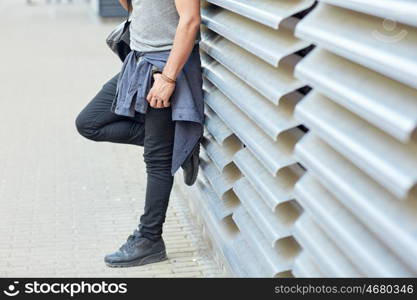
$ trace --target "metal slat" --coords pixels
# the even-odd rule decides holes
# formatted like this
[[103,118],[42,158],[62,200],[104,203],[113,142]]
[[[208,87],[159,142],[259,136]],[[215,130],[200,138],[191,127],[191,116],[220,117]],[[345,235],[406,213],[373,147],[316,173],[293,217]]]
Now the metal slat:
[[220,91],[216,91],[209,94],[205,97],[206,102],[233,131],[239,138],[254,154],[264,165],[267,170],[274,176],[282,168],[296,163],[292,156],[293,147],[303,134],[299,129],[295,128],[284,133],[279,137],[277,142],[273,141],[265,134],[226,97]]
[[293,224],[300,214],[298,207],[292,202],[287,202],[278,206],[275,212],[270,211],[260,198],[259,195],[246,178],[243,177],[234,183],[233,189],[248,213],[253,219],[270,246],[274,247],[276,242],[280,239],[291,235],[292,228]]
[[416,137],[417,123],[417,90],[411,88],[398,82],[342,58],[322,49],[314,49],[296,68],[296,76],[308,83],[316,89],[339,104],[350,110],[387,133],[405,143]]
[[353,162],[356,166],[360,168],[401,199],[406,199],[416,186],[417,180],[417,145],[413,143],[405,145],[399,142],[335,103],[318,93],[313,92],[306,96],[303,100],[296,108],[296,114],[299,119],[339,152]]
[[276,141],[278,137],[282,132],[300,125],[300,122],[293,117],[294,106],[297,104],[301,97],[296,98],[291,101],[282,101],[278,107],[268,101],[262,96],[239,79],[220,64],[205,57],[204,60],[204,68],[203,75],[209,80],[250,118],[269,136]]
[[217,219],[219,221],[229,216],[233,213],[233,209],[239,204],[239,200],[237,198],[234,193],[228,193],[223,196],[223,199],[220,199],[216,194],[209,184],[200,183],[199,186],[201,193],[207,202],[210,210],[214,215]]
[[341,250],[345,256],[349,258],[358,269],[368,276],[385,277],[398,277],[411,276],[412,273],[377,239],[347,210],[326,190],[316,181],[309,172],[295,185],[295,193],[297,198],[305,209],[308,210],[315,220]]
[[239,206],[233,213],[232,217],[244,238],[247,242],[252,251],[261,265],[261,269],[263,270],[263,276],[270,277],[274,277],[280,273],[291,269],[292,261],[293,257],[298,254],[298,248],[294,245],[287,245],[291,249],[285,250],[290,253],[287,253],[278,248],[272,248],[266,241],[259,231],[251,218],[242,206]]
[[202,172],[208,180],[219,198],[222,199],[225,193],[232,189],[233,184],[236,180],[240,178],[240,173],[234,165],[230,165],[226,168],[224,168],[223,172],[219,172],[216,167],[204,153],[201,153],[200,164]]
[[298,80],[293,75],[293,68],[301,58],[297,55],[291,55],[281,60],[277,69],[262,60],[224,38],[207,30],[202,30],[202,35],[203,39],[200,43],[201,49],[246,83],[261,94],[275,105],[279,104],[281,98],[285,95],[295,91],[305,85],[305,84]]
[[233,133],[215,113],[207,106],[205,106],[205,127],[221,146],[227,139],[233,135]]
[[228,140],[223,143],[223,145],[219,145],[211,136],[205,136],[202,142],[202,146],[203,146],[207,154],[214,163],[221,173],[225,167],[233,161],[233,157],[236,152],[242,148],[241,142],[234,136],[231,136]]
[[235,154],[234,161],[240,170],[250,182],[257,191],[267,206],[271,211],[275,211],[278,205],[284,202],[294,199],[293,194],[293,188],[296,181],[300,178],[304,171],[297,165],[287,167],[283,169],[274,177],[263,167],[246,147]]
[[191,189],[194,190],[197,196],[193,202],[198,206],[200,215],[202,216],[204,229],[206,230],[211,239],[212,243],[220,255],[224,256],[224,261],[232,272],[237,275],[239,275],[238,268],[242,263],[238,260],[239,256],[236,252],[233,246],[234,239],[237,239],[237,231],[232,228],[236,226],[231,222],[231,218],[226,218],[219,222],[208,206],[202,193],[201,185],[204,184],[200,177]]
[[206,1],[222,7],[270,27],[277,29],[282,20],[298,12],[309,8],[314,2],[314,0],[282,0],[278,1],[274,0],[208,0]]
[[247,244],[249,243],[243,238],[244,237],[240,235],[232,241],[232,247],[236,253],[237,259],[237,264],[236,268],[238,268],[242,274],[240,277],[264,277],[264,272],[261,267],[261,265],[258,261],[257,258],[251,250],[250,251],[251,247]]
[[295,238],[302,246],[304,251],[310,255],[323,272],[324,277],[364,277],[364,275],[358,271],[351,261],[344,256],[340,250],[316,224],[308,214],[304,213],[299,220],[295,223],[294,234]]
[[417,2],[414,0],[380,0],[376,1],[362,0],[321,0],[324,2],[335,5],[358,11],[372,15],[378,16],[384,18],[389,18],[395,21],[397,21],[414,26],[417,26]]
[[312,134],[308,134],[296,145],[296,153],[298,158],[329,191],[336,195],[341,202],[376,235],[409,266],[417,272],[417,261],[413,258],[417,256],[417,222],[417,207],[414,200],[400,201],[339,154],[317,137]]
[[297,258],[295,261],[292,272],[293,273],[295,277],[306,278],[320,278],[325,277],[323,273],[311,257],[307,252],[303,251]]
[[212,7],[202,9],[202,22],[210,29],[257,56],[273,66],[277,67],[279,62],[282,58],[308,46],[310,43],[296,38],[288,27],[294,27],[296,19],[286,19],[279,30],[275,30],[223,9],[215,9]]
[[356,62],[380,73],[411,86],[417,89],[417,53],[415,46],[417,43],[417,29],[406,25],[398,24],[398,35],[391,36],[382,31],[382,19],[322,3],[317,6],[312,12],[297,25],[296,32],[296,36],[302,39],[308,40],[341,56]]

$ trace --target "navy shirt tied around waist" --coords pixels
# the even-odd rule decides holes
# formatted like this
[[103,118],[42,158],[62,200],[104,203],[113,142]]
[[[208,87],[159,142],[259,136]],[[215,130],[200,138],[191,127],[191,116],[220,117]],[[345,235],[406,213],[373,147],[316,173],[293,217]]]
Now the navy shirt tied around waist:
[[[201,63],[198,43],[193,49],[185,65],[177,77],[176,86],[170,101],[172,109],[172,119],[175,123],[175,131],[171,172],[172,176],[183,163],[203,134],[204,118],[204,102],[202,86],[202,76]],[[134,117],[137,113],[141,114],[145,114],[149,104],[146,99],[147,94],[151,88],[152,76],[152,67],[153,65],[162,70],[167,61],[170,50],[151,52],[140,52],[132,50],[125,59],[118,79],[116,93],[111,109],[112,112],[119,115]]]

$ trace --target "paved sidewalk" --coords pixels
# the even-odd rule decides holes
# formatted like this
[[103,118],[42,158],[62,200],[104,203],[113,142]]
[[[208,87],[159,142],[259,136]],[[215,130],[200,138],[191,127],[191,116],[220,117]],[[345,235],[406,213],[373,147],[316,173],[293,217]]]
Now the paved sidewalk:
[[144,165],[142,161],[142,148],[131,146],[91,142],[77,135],[74,125],[75,116],[95,94],[104,82],[119,70],[121,64],[105,45],[104,41],[107,34],[114,26],[115,22],[101,23],[85,4],[46,4],[30,6],[25,5],[25,0],[0,0],[0,28],[3,40],[7,35],[7,42],[2,41],[0,60],[1,109],[0,118],[0,276],[64,276],[87,277],[93,276],[170,277],[214,277],[224,275],[209,255],[198,228],[193,225],[186,203],[177,188],[173,192],[165,228],[165,237],[170,260],[153,265],[126,269],[111,269],[104,266],[103,255],[117,248],[134,229],[142,212],[145,188]]

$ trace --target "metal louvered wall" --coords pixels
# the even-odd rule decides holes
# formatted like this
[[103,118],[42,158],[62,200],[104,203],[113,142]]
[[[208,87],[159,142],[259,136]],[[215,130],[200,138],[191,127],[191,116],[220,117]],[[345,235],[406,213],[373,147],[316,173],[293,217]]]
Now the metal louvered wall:
[[417,32],[417,0],[327,0],[323,1],[303,0],[209,0],[203,2],[202,53],[206,107],[206,130],[201,159],[201,171],[196,185],[191,189],[194,210],[219,256],[234,276],[251,277],[294,276],[299,277],[354,277],[417,276]]

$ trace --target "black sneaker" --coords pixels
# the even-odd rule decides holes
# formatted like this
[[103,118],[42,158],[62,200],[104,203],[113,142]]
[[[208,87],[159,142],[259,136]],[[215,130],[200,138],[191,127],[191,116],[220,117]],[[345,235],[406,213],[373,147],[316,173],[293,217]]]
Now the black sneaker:
[[139,266],[147,264],[154,263],[162,261],[167,260],[167,258],[164,241],[161,236],[157,241],[153,241],[137,234],[134,234],[129,236],[126,242],[119,249],[119,250],[111,254],[106,255],[104,259],[107,266],[112,267],[128,267]]
[[198,173],[199,169],[199,161],[200,161],[199,157],[200,149],[201,137],[196,144],[194,148],[182,165],[183,173],[184,177],[184,181],[186,185],[190,186],[194,184],[197,178]]

